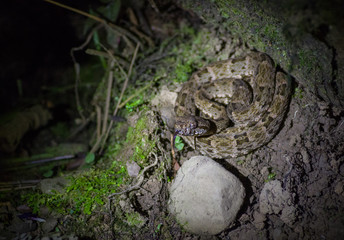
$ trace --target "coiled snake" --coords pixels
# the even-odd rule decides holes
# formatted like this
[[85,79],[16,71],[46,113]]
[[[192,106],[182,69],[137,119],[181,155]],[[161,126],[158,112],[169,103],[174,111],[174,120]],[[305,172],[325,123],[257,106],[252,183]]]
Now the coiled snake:
[[176,115],[175,130],[175,135],[182,135],[183,139],[191,146],[198,149],[204,154],[214,158],[236,157],[245,155],[269,142],[277,133],[283,120],[288,107],[291,89],[290,79],[283,73],[276,70],[274,63],[268,55],[258,52],[252,52],[243,57],[216,62],[205,67],[194,73],[188,82],[184,83],[176,101],[175,110]]

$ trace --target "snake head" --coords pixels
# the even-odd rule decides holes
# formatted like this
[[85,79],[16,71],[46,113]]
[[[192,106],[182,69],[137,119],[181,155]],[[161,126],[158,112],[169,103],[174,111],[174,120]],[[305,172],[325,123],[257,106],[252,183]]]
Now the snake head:
[[208,135],[212,133],[212,125],[210,121],[211,120],[206,119],[196,116],[185,116],[181,117],[177,117],[176,120],[174,127],[175,131],[174,136],[178,135],[189,136],[203,136]]

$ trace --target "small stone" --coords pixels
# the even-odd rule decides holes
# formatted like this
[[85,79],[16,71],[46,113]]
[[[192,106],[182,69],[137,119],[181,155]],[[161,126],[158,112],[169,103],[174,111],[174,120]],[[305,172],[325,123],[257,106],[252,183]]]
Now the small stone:
[[300,138],[300,134],[295,134],[297,135],[292,135],[290,138],[289,142],[289,146],[291,147],[295,146],[299,141],[300,143],[301,136]]
[[254,220],[253,221],[254,226],[259,229],[263,229],[265,225],[266,217],[265,215],[260,213],[261,212],[255,211],[253,215]]
[[263,176],[268,176],[269,172],[269,168],[265,166],[266,167],[264,167],[260,170],[260,174]]
[[47,218],[45,222],[42,225],[42,230],[46,233],[48,233],[54,230],[57,225],[58,222],[56,218]]
[[281,220],[285,223],[290,227],[292,226],[296,219],[296,208],[293,206],[285,206],[287,207],[283,208],[281,215]]
[[337,193],[339,195],[343,195],[344,185],[343,187],[343,182],[338,182],[335,187],[334,189],[335,193]]
[[302,158],[304,163],[310,164],[309,163],[310,161],[308,152],[307,151],[305,148],[302,148],[301,151]]
[[48,194],[53,194],[54,190],[55,191],[59,193],[64,193],[65,186],[68,184],[69,180],[65,179],[67,178],[59,177],[55,177],[57,178],[46,179],[42,180],[39,184],[39,187],[42,192]]
[[279,228],[275,228],[277,229],[273,229],[272,234],[272,239],[279,240],[287,240],[288,238],[288,236]]
[[283,222],[290,226],[294,223],[296,216],[296,208],[292,204],[292,197],[290,192],[283,190],[282,186],[280,181],[275,180],[269,182],[265,184],[260,194],[260,212],[264,214],[272,214],[281,215],[280,217]]
[[128,161],[126,164],[128,175],[131,177],[136,177],[138,176],[141,169],[141,168],[136,162],[132,161]]
[[260,194],[260,212],[264,214],[278,214],[281,212],[288,200],[289,196],[288,192],[284,191],[283,190],[280,181],[276,180],[268,182],[264,185],[264,186]]
[[33,231],[37,229],[37,223],[32,221],[24,221],[17,217],[15,217],[11,223],[11,224],[7,229],[12,232],[15,232],[21,234],[21,233],[25,233]]

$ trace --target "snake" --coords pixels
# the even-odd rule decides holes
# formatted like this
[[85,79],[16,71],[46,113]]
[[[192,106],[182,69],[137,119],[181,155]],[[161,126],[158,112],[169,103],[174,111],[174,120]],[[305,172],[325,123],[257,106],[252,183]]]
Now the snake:
[[174,110],[176,115],[174,127],[174,136],[180,135],[192,148],[197,149],[203,154],[213,158],[232,158],[246,155],[270,142],[279,131],[288,109],[291,92],[291,78],[281,70],[277,68],[273,61],[267,54],[260,52],[250,52],[243,56],[212,63],[193,73],[190,79],[184,83],[177,97]]

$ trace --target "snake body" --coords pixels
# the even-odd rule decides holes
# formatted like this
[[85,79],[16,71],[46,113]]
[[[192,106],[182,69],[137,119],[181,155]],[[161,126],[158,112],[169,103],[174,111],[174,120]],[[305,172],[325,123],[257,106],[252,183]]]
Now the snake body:
[[204,154],[214,158],[236,157],[245,155],[269,142],[278,132],[287,110],[290,97],[291,87],[290,81],[284,73],[277,71],[272,60],[268,55],[258,52],[252,52],[243,57],[216,62],[206,66],[193,74],[188,82],[184,83],[176,101],[175,112],[177,116],[175,126],[175,134],[182,135],[183,139],[191,146],[198,149]]

